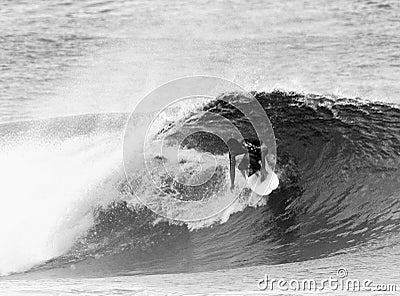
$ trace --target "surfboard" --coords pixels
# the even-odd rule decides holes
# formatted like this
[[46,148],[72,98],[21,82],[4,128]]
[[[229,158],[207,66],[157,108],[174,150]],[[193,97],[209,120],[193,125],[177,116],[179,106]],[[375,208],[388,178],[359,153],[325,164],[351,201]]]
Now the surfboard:
[[277,175],[270,169],[267,169],[268,174],[267,178],[263,181],[261,181],[261,175],[259,172],[255,173],[249,177],[247,177],[247,186],[254,192],[260,195],[268,195],[279,186],[279,179]]

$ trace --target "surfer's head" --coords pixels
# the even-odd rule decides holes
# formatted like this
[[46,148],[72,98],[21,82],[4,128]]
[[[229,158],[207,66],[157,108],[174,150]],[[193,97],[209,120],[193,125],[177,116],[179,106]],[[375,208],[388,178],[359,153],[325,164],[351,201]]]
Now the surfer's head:
[[241,145],[239,141],[233,138],[229,139],[227,142],[227,146],[230,147],[228,148],[237,146]]
[[243,147],[241,143],[237,140],[233,138],[232,138],[228,140],[226,144],[227,144],[228,147],[231,152],[237,152],[243,150]]

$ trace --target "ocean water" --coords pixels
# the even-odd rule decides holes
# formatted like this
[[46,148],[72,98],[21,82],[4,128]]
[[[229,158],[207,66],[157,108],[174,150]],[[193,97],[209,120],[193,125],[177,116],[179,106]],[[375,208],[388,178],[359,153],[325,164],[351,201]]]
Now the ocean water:
[[[309,291],[260,290],[257,283],[267,274],[270,278],[291,280],[340,278],[339,270],[347,273],[342,279],[372,280],[374,284],[386,284],[386,290],[399,289],[400,166],[400,3],[396,1],[187,1],[85,1],[8,1],[0,3],[0,179],[0,295],[205,295],[256,295],[260,294],[303,295]],[[142,97],[161,84],[183,76],[200,74],[224,77],[251,91],[269,116],[277,143],[276,171],[280,180],[279,188],[256,205],[248,203],[247,192],[225,211],[206,221],[183,223],[167,221],[142,206],[126,188],[122,156],[123,133],[131,110]],[[218,201],[231,196],[223,185],[227,179],[226,151],[216,138],[197,133],[185,143],[186,155],[215,159],[219,167],[207,188],[197,188],[188,196],[211,195]],[[184,128],[182,118],[197,127],[207,123],[206,111],[225,116],[250,134],[248,125],[235,110],[217,100],[203,106],[184,106],[173,111],[167,129],[158,131],[173,143]],[[170,193],[187,196],[187,191],[160,175]],[[395,291],[367,291],[358,294],[396,295]],[[310,292],[343,295],[347,290],[327,290]],[[148,184],[138,183],[143,195],[149,196]],[[139,167],[136,174],[143,175],[145,168]]]

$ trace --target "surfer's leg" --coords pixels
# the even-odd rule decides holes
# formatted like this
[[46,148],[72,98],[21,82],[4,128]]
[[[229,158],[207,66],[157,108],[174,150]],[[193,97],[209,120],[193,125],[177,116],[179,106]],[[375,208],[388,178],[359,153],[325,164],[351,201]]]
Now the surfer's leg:
[[257,159],[251,157],[249,161],[249,176],[253,175],[251,174],[255,174],[259,175],[259,172],[261,168],[261,166]]
[[245,154],[238,166],[238,168],[242,174],[245,179],[248,176],[250,164],[249,157],[247,154]]

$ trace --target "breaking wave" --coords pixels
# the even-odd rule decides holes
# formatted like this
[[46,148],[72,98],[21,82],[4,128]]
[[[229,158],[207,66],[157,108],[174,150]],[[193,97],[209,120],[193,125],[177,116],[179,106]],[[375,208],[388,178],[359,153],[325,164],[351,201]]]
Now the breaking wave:
[[[292,262],[326,257],[366,248],[371,249],[398,243],[398,233],[400,226],[400,113],[399,106],[356,99],[336,98],[276,91],[269,93],[253,92],[267,113],[273,126],[277,143],[277,160],[276,171],[280,180],[280,187],[258,203],[251,203],[250,192],[246,191],[226,210],[208,220],[186,223],[178,223],[161,218],[140,204],[130,191],[124,176],[122,165],[122,139],[128,114],[85,115],[36,121],[1,124],[0,171],[2,182],[0,190],[0,275],[22,272],[95,276],[147,273],[190,272]],[[160,176],[167,192],[181,198],[201,199],[212,198],[217,205],[231,198],[233,193],[227,190],[227,149],[219,139],[208,133],[195,133],[182,143],[186,163],[191,164],[201,157],[203,167],[217,162],[217,169],[210,180],[200,186],[185,188],[164,176]],[[178,137],[182,118],[200,125],[204,119],[198,113],[204,110],[222,115],[238,125],[245,135],[251,136],[252,130],[241,116],[226,103],[215,100],[187,112],[177,111],[175,120],[170,121],[160,132],[168,135],[171,141]],[[138,183],[142,194],[154,194],[147,184]],[[138,168],[139,173],[147,168]]]

